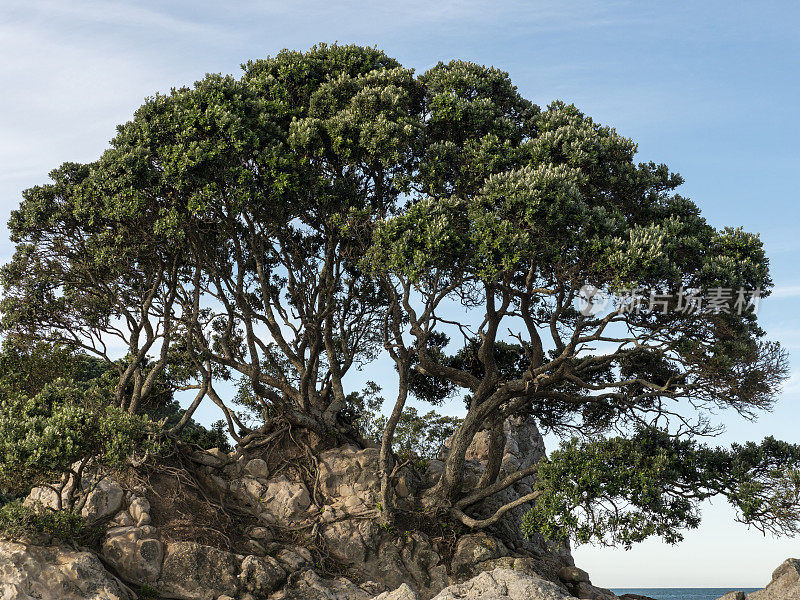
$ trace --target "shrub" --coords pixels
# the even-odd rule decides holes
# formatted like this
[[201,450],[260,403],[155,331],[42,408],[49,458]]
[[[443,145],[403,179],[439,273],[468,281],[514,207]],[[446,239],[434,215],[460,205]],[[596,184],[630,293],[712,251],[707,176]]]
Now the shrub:
[[66,510],[58,511],[49,510],[41,506],[27,506],[17,499],[0,506],[0,535],[13,540],[20,540],[45,535],[54,537],[64,541],[74,541],[80,543],[85,543],[92,537],[93,531],[86,523],[82,516],[78,513]]

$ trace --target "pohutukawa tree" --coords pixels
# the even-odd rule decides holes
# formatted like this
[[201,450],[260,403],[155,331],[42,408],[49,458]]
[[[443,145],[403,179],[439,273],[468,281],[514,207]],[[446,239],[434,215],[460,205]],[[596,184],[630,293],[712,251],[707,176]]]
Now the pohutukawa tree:
[[[187,417],[208,397],[223,409],[233,437],[243,446],[288,426],[322,444],[366,441],[348,417],[347,374],[385,355],[395,363],[397,397],[379,432],[383,518],[396,515],[391,482],[399,465],[394,439],[410,396],[435,404],[456,396],[464,399],[467,413],[451,437],[443,476],[419,501],[472,528],[490,527],[516,506],[530,505],[525,531],[627,544],[655,534],[675,542],[681,529],[698,525],[697,503],[715,494],[730,499],[744,522],[775,532],[796,531],[800,496],[799,448],[773,440],[721,450],[701,445],[698,438],[716,431],[706,416],[725,407],[750,417],[770,407],[788,368],[781,346],[765,341],[753,305],[716,310],[686,310],[686,294],[665,295],[662,291],[757,290],[766,297],[772,284],[759,236],[707,224],[694,203],[674,192],[683,180],[664,165],[635,163],[636,144],[560,101],[542,110],[521,96],[505,72],[465,62],[441,63],[419,76],[375,48],[322,45],[245,64],[242,78],[216,76],[146,101],[96,164],[64,166],[53,174],[54,183],[29,190],[9,223],[18,252],[5,270],[4,328],[12,336],[71,344],[119,366],[118,404],[141,413],[155,385],[198,390]],[[506,474],[501,467],[504,420],[521,416],[573,440],[527,470]],[[490,430],[489,461],[476,489],[462,489],[465,455],[477,432]],[[473,505],[533,474],[532,492],[482,520],[469,516]],[[263,426],[247,426],[214,386],[227,377],[241,378],[248,406],[263,414]],[[586,285],[607,294],[642,290],[598,313],[575,308]],[[104,346],[113,334],[123,339],[128,355],[114,358]],[[651,291],[663,299],[656,310],[647,300]]]

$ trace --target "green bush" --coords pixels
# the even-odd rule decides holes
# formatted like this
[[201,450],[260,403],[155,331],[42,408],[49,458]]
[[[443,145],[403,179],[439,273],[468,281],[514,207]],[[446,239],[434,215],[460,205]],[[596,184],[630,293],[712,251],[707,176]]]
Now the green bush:
[[64,541],[87,542],[92,536],[92,532],[81,515],[70,511],[52,511],[41,506],[35,507],[23,505],[21,501],[16,500],[0,505],[0,536],[15,540],[46,535],[54,537]]
[[13,491],[25,489],[44,481],[55,481],[77,461],[90,458],[108,466],[123,467],[128,456],[135,451],[155,450],[154,435],[157,430],[156,424],[145,417],[129,414],[118,407],[112,405],[102,389],[62,379],[44,385],[38,394],[30,396],[0,388],[0,487]]

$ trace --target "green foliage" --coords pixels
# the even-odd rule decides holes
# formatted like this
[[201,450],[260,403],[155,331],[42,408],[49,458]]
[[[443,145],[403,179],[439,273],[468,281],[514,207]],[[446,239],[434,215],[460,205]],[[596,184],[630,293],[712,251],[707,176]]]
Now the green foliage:
[[[229,453],[232,449],[227,433],[227,427],[223,420],[212,423],[211,428],[207,428],[190,418],[179,434],[179,438],[186,443],[194,444],[204,449],[217,448]],[[159,407],[150,417],[153,421],[163,422],[162,428],[168,429],[177,424],[185,413],[177,401],[173,400]]]
[[[561,101],[541,109],[520,95],[506,72],[463,61],[442,62],[419,76],[377,48],[320,44],[305,52],[287,51],[245,64],[242,77],[209,75],[194,85],[149,98],[117,132],[108,150],[92,164],[66,163],[51,173],[51,182],[28,189],[8,224],[16,253],[2,269],[2,330],[17,345],[0,354],[0,485],[16,490],[62,472],[81,457],[119,465],[130,452],[153,447],[159,420],[173,425],[183,414],[171,396],[176,389],[199,389],[199,402],[217,380],[240,379],[235,402],[260,419],[278,418],[328,438],[353,433],[378,441],[385,423],[378,386],[347,395],[345,377],[387,350],[412,396],[435,405],[460,394],[468,411],[465,421],[405,407],[393,444],[402,456],[433,457],[449,434],[459,440],[436,489],[445,507],[462,491],[460,461],[473,436],[500,416],[533,416],[545,429],[591,433],[649,424],[632,437],[568,442],[541,469],[542,497],[526,522],[527,530],[627,545],[654,534],[675,542],[681,528],[697,525],[696,502],[713,491],[732,500],[744,521],[772,530],[792,531],[797,497],[789,464],[796,450],[773,441],[713,452],[691,440],[710,431],[705,414],[726,406],[750,417],[770,407],[788,368],[780,345],[765,341],[754,311],[692,314],[618,310],[609,317],[581,315],[573,306],[579,288],[588,283],[603,291],[744,288],[768,294],[772,284],[762,243],[756,234],[708,225],[694,202],[675,193],[683,180],[663,164],[635,163],[636,143]],[[183,438],[203,446],[227,444],[221,425],[208,432],[190,420]],[[128,347],[120,359],[108,357],[105,342],[115,336]],[[683,436],[671,437],[653,427],[669,421],[681,423]],[[697,423],[686,418],[687,405],[699,412]],[[244,432],[238,413],[225,413]],[[93,352],[102,362],[71,352]]]
[[[457,429],[461,422],[460,418],[442,415],[433,410],[421,415],[414,406],[406,406],[397,425],[393,442],[393,449],[401,458],[436,459],[446,439]],[[348,416],[352,416],[363,437],[380,443],[387,420],[386,416],[379,412],[385,399],[379,395],[381,388],[371,380],[362,392],[354,392],[348,395]]]
[[[461,418],[439,414],[433,410],[421,415],[414,406],[407,406],[404,410],[395,432],[394,443],[395,452],[402,458],[413,458],[432,459],[437,458],[445,442],[455,431],[461,423]],[[379,432],[385,427],[386,417],[382,416],[376,420]]]
[[156,448],[151,439],[157,430],[156,424],[145,417],[132,415],[115,406],[110,405],[102,390],[84,388],[66,380],[58,380],[48,384],[35,396],[8,396],[0,398],[0,486],[18,490],[33,482],[60,477],[73,463],[86,458],[94,458],[110,466],[123,466],[128,456],[136,450]]
[[0,505],[0,536],[15,540],[22,540],[34,538],[42,535],[55,537],[63,541],[82,543],[92,536],[92,531],[87,526],[84,519],[78,514],[67,510],[55,511],[41,507],[27,506],[20,501],[13,501]]
[[[8,370],[0,374],[0,488],[22,491],[39,482],[57,480],[79,460],[92,458],[110,466],[123,466],[128,456],[135,451],[156,450],[157,424],[146,417],[131,414],[112,404],[113,386],[102,375],[95,377],[100,369],[96,363],[82,356],[75,357],[59,348],[36,346],[29,354],[8,346],[0,357],[0,362],[15,364],[28,371]],[[31,373],[41,377],[38,382],[32,382]]]
[[713,448],[671,435],[663,430],[647,428],[628,438],[618,437],[584,441],[573,439],[562,444],[538,469],[536,486],[542,493],[524,519],[523,530],[528,536],[537,533],[554,540],[574,539],[578,544],[591,542],[628,547],[655,535],[672,544],[682,541],[681,529],[694,529],[700,524],[699,502],[717,495],[725,497],[737,512],[737,519],[762,531],[787,534],[797,533],[800,514],[800,446],[767,438],[760,444],[733,445],[730,449]]

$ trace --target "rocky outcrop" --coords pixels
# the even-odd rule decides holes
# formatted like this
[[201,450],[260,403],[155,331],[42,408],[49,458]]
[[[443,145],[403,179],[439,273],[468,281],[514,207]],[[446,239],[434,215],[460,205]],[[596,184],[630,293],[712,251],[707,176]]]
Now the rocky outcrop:
[[437,595],[433,600],[559,600],[570,599],[569,595],[553,583],[544,579],[505,569],[496,569],[490,572],[485,572],[463,583],[450,586]]
[[[394,484],[400,507],[421,521],[389,527],[380,525],[378,449],[344,446],[320,452],[315,458],[313,476],[306,467],[294,469],[287,460],[269,462],[270,454],[227,454],[218,450],[194,452],[195,476],[204,490],[199,496],[236,509],[244,525],[217,547],[210,538],[194,539],[192,532],[204,533],[193,512],[186,513],[189,531],[170,529],[169,505],[149,488],[135,486],[128,490],[108,476],[90,474],[85,481],[92,488],[83,513],[105,527],[98,550],[101,559],[116,576],[135,588],[149,589],[165,597],[187,600],[235,599],[306,600],[426,600],[432,598],[527,598],[523,593],[539,594],[530,598],[579,598],[607,600],[615,596],[591,585],[588,574],[575,568],[567,547],[550,548],[541,540],[525,540],[519,526],[526,507],[509,512],[501,525],[483,532],[464,532],[458,535],[417,510],[412,499],[436,481],[444,462],[430,460],[426,474],[405,466]],[[528,467],[544,455],[543,441],[534,423],[516,418],[505,423],[506,440],[502,462],[503,475]],[[479,432],[468,452],[467,484],[476,482],[486,465],[489,432]],[[471,508],[477,516],[488,515],[500,505],[529,492],[533,480],[527,479]],[[28,501],[54,506],[56,498],[47,487],[33,491]],[[332,571],[347,575],[331,578]]]
[[717,600],[746,600],[746,596],[745,592],[741,591],[732,591],[725,594]]
[[617,597],[609,590],[592,585],[590,579],[589,575],[586,571],[574,566],[567,566],[560,569],[558,573],[559,579],[565,584],[567,588],[574,597],[587,600],[612,600]]
[[0,600],[23,600],[46,599],[71,600],[136,600],[135,594],[108,572],[95,555],[89,552],[79,552],[66,547],[48,546],[44,547],[10,542],[0,542]]
[[325,579],[313,570],[307,570],[293,576],[285,589],[270,597],[270,600],[366,600],[370,599],[370,594],[357,586],[349,580],[343,577],[332,579]]
[[[122,506],[124,495],[124,491],[118,483],[95,473],[86,473],[81,481],[81,487],[89,493],[81,512],[84,517],[91,522],[99,522],[116,514]],[[58,509],[58,494],[51,488],[39,487],[32,490],[25,502],[28,505],[39,503],[43,505],[54,509]],[[66,490],[62,499],[66,502]]]
[[747,600],[800,600],[800,559],[793,558],[789,558],[782,563],[772,574],[771,582],[763,589],[747,594]]

